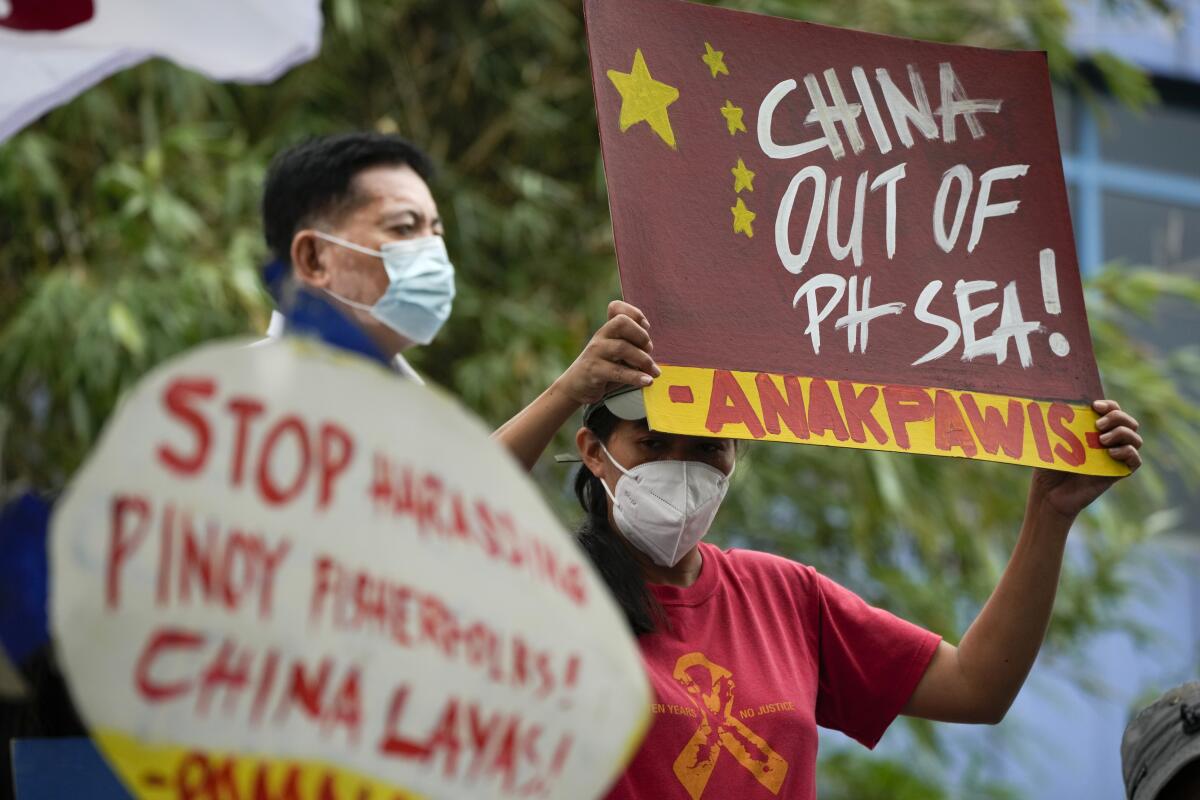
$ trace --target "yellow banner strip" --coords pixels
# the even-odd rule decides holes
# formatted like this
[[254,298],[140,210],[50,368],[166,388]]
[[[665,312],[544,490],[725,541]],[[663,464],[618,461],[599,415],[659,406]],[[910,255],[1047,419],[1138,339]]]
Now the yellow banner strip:
[[158,743],[150,744],[117,730],[100,730],[92,732],[98,746],[132,795],[140,800],[223,800],[237,798],[260,800],[422,800],[421,796],[344,768],[321,762],[205,749]]
[[1128,468],[1110,457],[1098,438],[1095,423],[1098,416],[1089,406],[949,389],[876,384],[795,376],[659,364],[663,372],[644,393],[649,423],[654,430],[689,435],[787,442],[958,457],[1042,467],[1087,474],[1117,476],[1128,474]]

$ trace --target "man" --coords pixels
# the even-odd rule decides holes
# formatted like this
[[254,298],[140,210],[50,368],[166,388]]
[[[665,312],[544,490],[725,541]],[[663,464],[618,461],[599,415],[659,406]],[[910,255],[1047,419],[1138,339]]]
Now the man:
[[[262,203],[265,237],[275,260],[268,270],[268,283],[279,305],[268,334],[276,339],[285,328],[318,336],[330,343],[390,363],[399,373],[420,381],[401,353],[412,345],[429,343],[449,314],[454,292],[454,273],[442,242],[443,225],[427,182],[433,171],[429,157],[402,138],[371,133],[352,133],[309,140],[280,153],[269,167]],[[31,496],[0,515],[0,561],[8,568],[0,573],[12,586],[0,625],[0,660],[6,651],[23,670],[30,697],[20,703],[0,701],[0,745],[12,736],[83,735],[83,727],[74,710],[54,658],[47,623],[45,540],[50,508]],[[0,786],[8,787],[7,758],[0,758]]]
[[[433,171],[429,158],[412,144],[396,136],[357,132],[308,140],[278,154],[268,170],[262,205],[265,236],[275,261],[268,269],[268,282],[283,314],[274,314],[268,336],[278,337],[285,327],[306,328],[333,343],[390,360],[399,373],[420,380],[401,353],[414,344],[428,344],[448,317],[454,295],[454,271],[445,251],[442,221],[427,182]],[[357,330],[342,323],[341,314],[357,323]],[[341,315],[327,313],[328,306],[337,309]]]
[[1200,682],[1191,682],[1172,689],[1139,713],[1126,727],[1121,748],[1123,774],[1127,796],[1131,800],[1195,800],[1200,797]]

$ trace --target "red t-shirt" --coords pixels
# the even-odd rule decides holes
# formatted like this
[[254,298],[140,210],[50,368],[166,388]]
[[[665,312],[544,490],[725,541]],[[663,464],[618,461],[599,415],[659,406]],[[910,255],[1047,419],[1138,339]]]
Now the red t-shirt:
[[752,800],[775,797],[814,800],[818,725],[839,730],[872,748],[908,700],[941,638],[873,606],[811,568],[770,554],[735,549],[727,552],[702,542],[703,566],[698,580],[687,589],[653,584],[651,588],[666,610],[670,626],[639,638],[640,648],[655,695],[651,727],[638,753],[608,795],[609,800]]

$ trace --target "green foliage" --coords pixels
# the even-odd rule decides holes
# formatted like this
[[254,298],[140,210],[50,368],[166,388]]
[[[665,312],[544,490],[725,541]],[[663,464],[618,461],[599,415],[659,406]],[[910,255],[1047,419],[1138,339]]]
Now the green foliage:
[[1002,785],[980,778],[976,763],[966,764],[954,786],[946,785],[938,770],[927,768],[911,759],[903,760],[863,755],[861,750],[840,749],[827,754],[821,763],[820,797],[824,800],[967,800],[1018,800],[1012,791]]
[[[263,332],[269,307],[255,269],[265,259],[257,208],[263,170],[273,152],[306,136],[354,128],[398,131],[424,145],[444,168],[435,185],[461,279],[454,316],[439,341],[415,355],[416,365],[493,423],[500,423],[534,397],[569,364],[619,292],[579,4],[576,0],[493,0],[476,4],[415,0],[328,0],[321,56],[268,87],[220,86],[164,63],[147,64],[111,78],[0,147],[0,449],[0,488],[60,489],[85,454],[120,394],[160,360],[212,337]],[[993,587],[1015,538],[1029,474],[1025,468],[826,448],[752,447],[719,522],[727,540],[747,543],[811,563],[896,613],[954,637]],[[1116,490],[1079,525],[1083,556],[1069,564],[1051,632],[1051,644],[1064,652],[1090,633],[1117,625],[1114,607],[1125,588],[1119,567],[1134,545],[1171,522],[1162,509],[1166,473],[1196,479],[1200,464],[1200,416],[1180,387],[1181,376],[1200,374],[1195,360],[1164,358],[1137,344],[1127,332],[1130,316],[1149,312],[1163,295],[1200,300],[1200,287],[1181,278],[1128,270],[1099,275],[1087,297],[1096,347],[1110,395],[1121,400],[1155,433],[1146,473]],[[1063,0],[745,0],[729,5],[880,32],[988,46],[1041,47],[1060,81],[1081,82],[1063,38],[1067,17]],[[830,797],[940,797],[936,775],[918,777],[903,766],[860,756],[837,756],[827,763]],[[1145,77],[1127,65],[1102,57],[1099,69],[1119,98],[1143,103],[1151,95]],[[552,503],[573,518],[565,471],[545,458],[536,473]],[[937,747],[932,727],[917,725],[916,742]]]
[[936,781],[916,775],[909,765],[895,761],[878,758],[867,760],[849,751],[839,751],[823,759],[823,782],[821,786],[821,797],[825,800],[948,800],[949,795]]

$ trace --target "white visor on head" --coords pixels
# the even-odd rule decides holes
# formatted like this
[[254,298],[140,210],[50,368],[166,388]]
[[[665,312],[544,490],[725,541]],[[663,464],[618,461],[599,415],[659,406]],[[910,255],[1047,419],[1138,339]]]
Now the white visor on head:
[[647,415],[644,402],[642,389],[635,387],[630,387],[627,391],[613,394],[602,401],[603,405],[613,414],[620,419],[629,420],[645,419]]
[[[603,406],[619,419],[631,421],[645,419],[647,416],[641,387],[627,386],[616,390],[596,403],[588,404],[583,411],[584,424],[599,407]],[[582,461],[578,454],[559,454],[554,457],[556,462],[562,463]]]

